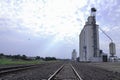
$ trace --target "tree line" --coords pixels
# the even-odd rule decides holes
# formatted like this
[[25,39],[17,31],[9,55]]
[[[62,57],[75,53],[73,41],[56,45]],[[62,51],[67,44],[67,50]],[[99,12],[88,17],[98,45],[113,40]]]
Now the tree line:
[[0,58],[4,58],[15,59],[20,60],[18,59],[23,60],[42,60],[47,61],[54,60],[58,60],[54,57],[44,57],[46,58],[38,56],[33,57],[29,57],[25,55],[19,55],[21,54],[15,55],[5,55],[4,53],[0,53]]

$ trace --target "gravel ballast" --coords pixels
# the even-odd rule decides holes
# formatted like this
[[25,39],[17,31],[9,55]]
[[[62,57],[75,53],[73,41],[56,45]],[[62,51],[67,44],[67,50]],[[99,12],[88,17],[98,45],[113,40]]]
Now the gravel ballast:
[[24,70],[19,72],[11,73],[7,75],[1,77],[0,80],[47,80],[60,66],[64,63],[62,62],[53,62],[49,63],[39,64],[39,66],[35,68],[27,69],[29,70]]
[[89,65],[88,63],[72,63],[75,68],[78,72],[80,76],[81,76],[83,80],[120,80],[120,74],[117,72],[109,71],[106,69],[101,68],[93,65]]

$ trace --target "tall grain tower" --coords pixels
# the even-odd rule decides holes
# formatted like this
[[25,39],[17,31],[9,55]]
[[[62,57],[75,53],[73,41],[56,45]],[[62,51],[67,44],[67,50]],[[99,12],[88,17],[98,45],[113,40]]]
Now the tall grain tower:
[[72,56],[72,61],[76,61],[77,57],[77,53],[75,49],[73,49]]
[[99,38],[98,25],[96,23],[96,16],[95,18],[96,14],[96,10],[97,11],[95,8],[91,8],[91,14],[88,18],[86,24],[85,23],[84,27],[81,32],[79,36],[79,47],[80,61],[100,61],[101,60],[99,50]]

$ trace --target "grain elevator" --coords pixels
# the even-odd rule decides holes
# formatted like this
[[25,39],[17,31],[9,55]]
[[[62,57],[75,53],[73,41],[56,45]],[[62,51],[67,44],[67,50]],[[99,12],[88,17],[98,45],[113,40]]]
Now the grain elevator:
[[77,57],[77,53],[75,49],[73,49],[72,54],[72,61],[76,61]]
[[101,56],[99,52],[99,38],[98,25],[96,23],[96,16],[95,18],[96,14],[96,10],[97,11],[95,8],[91,8],[91,14],[88,18],[87,21],[84,26],[82,30],[81,31],[80,35],[79,36],[79,53],[80,61],[88,61],[95,62],[93,61],[97,62],[95,61],[101,61]]

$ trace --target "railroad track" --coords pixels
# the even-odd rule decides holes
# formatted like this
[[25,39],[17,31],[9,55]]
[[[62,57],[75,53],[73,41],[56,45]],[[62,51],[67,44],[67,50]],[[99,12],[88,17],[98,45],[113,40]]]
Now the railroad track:
[[83,80],[79,75],[75,69],[72,65],[73,64],[65,64],[63,65],[52,75],[47,79],[49,80]]
[[25,65],[27,66],[23,65],[25,66],[21,65],[23,66],[16,66],[12,67],[0,68],[0,76],[4,76],[3,75],[15,72],[24,70],[29,69],[35,67],[37,67],[37,65]]

